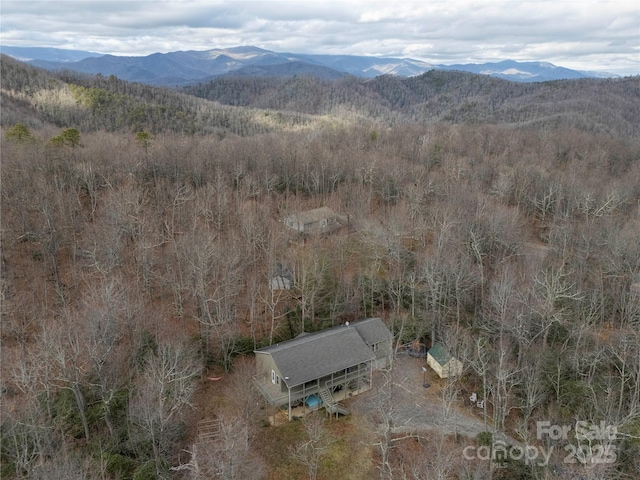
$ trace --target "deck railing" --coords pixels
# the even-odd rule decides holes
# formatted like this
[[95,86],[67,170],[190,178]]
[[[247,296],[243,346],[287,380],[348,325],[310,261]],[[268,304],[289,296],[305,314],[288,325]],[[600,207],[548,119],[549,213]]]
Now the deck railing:
[[333,388],[337,386],[343,386],[351,382],[356,381],[364,383],[368,382],[368,377],[371,370],[369,366],[365,366],[349,372],[340,371],[333,374],[322,377],[319,381],[309,385],[299,385],[291,388],[290,395],[288,391],[282,392],[279,385],[272,385],[271,378],[268,374],[254,375],[253,380],[265,398],[274,406],[286,404],[291,400],[293,402],[303,399],[310,395],[319,393],[322,388]]

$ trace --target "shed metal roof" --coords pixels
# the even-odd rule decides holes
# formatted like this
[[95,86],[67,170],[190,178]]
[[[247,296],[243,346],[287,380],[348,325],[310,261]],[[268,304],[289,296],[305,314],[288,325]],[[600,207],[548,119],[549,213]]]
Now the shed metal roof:
[[453,357],[450,353],[445,347],[438,343],[436,343],[428,350],[428,354],[436,360],[439,364],[443,366],[447,364]]

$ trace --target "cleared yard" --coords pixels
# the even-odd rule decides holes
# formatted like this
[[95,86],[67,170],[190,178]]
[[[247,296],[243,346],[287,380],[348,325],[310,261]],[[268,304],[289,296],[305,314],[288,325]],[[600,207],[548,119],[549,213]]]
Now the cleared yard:
[[[447,403],[444,398],[446,396],[443,390],[447,380],[441,379],[428,367],[426,375],[427,382],[432,385],[428,388],[423,387],[424,376],[422,369],[426,364],[426,360],[403,355],[396,359],[394,367],[391,372],[393,406],[391,414],[393,419],[393,433],[396,434],[437,430],[446,434],[456,434],[474,438],[481,432],[491,430],[490,425],[485,425],[481,419],[472,413],[472,409],[477,409],[478,415],[481,411],[474,406],[464,406],[462,397]],[[373,380],[373,389],[355,398],[348,405],[354,416],[368,417],[375,411],[378,397],[376,391],[385,382],[381,373],[375,372]]]

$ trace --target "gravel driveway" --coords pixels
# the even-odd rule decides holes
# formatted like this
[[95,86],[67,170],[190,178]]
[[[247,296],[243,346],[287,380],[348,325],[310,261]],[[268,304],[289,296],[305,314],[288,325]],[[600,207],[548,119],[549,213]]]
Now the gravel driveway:
[[[424,374],[421,367],[426,366],[426,360],[402,355],[396,359],[391,375],[392,391],[392,415],[394,433],[418,433],[422,431],[437,430],[447,434],[458,434],[474,438],[481,432],[493,430],[490,424],[485,425],[481,418],[482,412],[477,406],[472,406],[467,398],[459,396],[452,401],[446,403],[444,388],[446,381],[440,378],[427,366],[426,381],[432,385],[428,388],[423,388]],[[355,415],[376,417],[376,404],[379,400],[379,390],[386,381],[382,372],[375,372],[373,378],[373,389],[354,398],[348,406]],[[508,439],[509,443],[518,443],[512,439]],[[448,403],[450,408],[444,408]]]

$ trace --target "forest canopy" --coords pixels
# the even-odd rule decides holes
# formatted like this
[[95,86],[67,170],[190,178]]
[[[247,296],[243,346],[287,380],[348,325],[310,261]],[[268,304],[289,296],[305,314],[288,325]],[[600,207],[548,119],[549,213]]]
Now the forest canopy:
[[[411,451],[422,478],[433,478],[436,458],[425,454],[450,440],[432,435],[407,449],[389,449],[388,465],[379,469],[386,437],[359,417],[342,424],[338,447],[332,449],[318,426],[300,423],[274,432],[250,382],[252,351],[262,346],[365,317],[380,316],[392,330],[398,345],[413,341],[445,344],[465,365],[464,375],[450,385],[457,400],[469,389],[487,398],[486,429],[520,436],[522,442],[535,441],[537,419],[560,425],[580,420],[617,426],[616,462],[596,466],[597,478],[634,478],[640,471],[640,165],[638,78],[521,85],[455,73],[436,72],[410,79],[340,80],[333,83],[303,78],[284,80],[218,80],[190,91],[203,97],[106,78],[48,74],[2,56],[2,442],[2,478],[211,478],[213,472],[225,472],[224,478],[305,478],[310,457],[299,457],[314,430],[324,453],[316,459],[319,477],[349,463],[335,451],[370,453],[357,479],[406,475]],[[282,221],[289,214],[324,206],[349,218],[344,230],[304,241],[286,231]],[[487,478],[570,478],[571,471],[517,464],[486,472]],[[219,420],[224,435],[215,442],[197,443],[197,423],[205,413]],[[439,466],[451,478],[462,478],[469,464],[461,457]],[[292,290],[275,294],[269,279],[285,273],[291,277]],[[198,476],[192,462],[197,450],[210,459]],[[356,424],[368,450],[346,441]],[[209,380],[209,370],[225,377],[221,383]],[[272,449],[264,438],[280,438]]]

